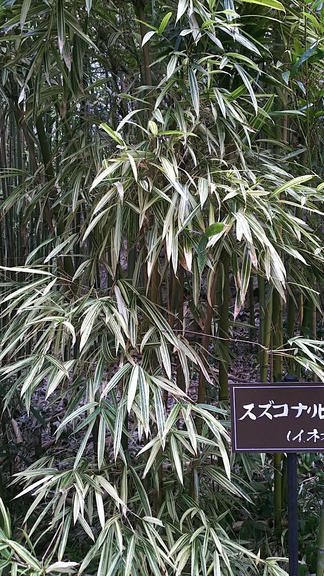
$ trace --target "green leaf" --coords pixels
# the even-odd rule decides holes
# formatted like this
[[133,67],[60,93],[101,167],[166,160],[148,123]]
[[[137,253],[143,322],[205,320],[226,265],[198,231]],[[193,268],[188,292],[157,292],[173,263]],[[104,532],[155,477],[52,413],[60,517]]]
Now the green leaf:
[[161,342],[160,351],[162,359],[162,363],[168,378],[171,379],[171,361],[168,348],[165,340],[162,336],[161,338]]
[[91,414],[89,419],[90,421],[86,428],[86,431],[79,445],[79,448],[74,460],[74,470],[77,470],[80,461],[83,456],[85,450],[87,446],[88,442],[93,430],[95,423],[95,415]]
[[163,33],[165,29],[169,22],[170,18],[171,18],[173,13],[172,12],[168,12],[163,18],[160,25],[158,29],[158,33],[161,34]]
[[76,420],[78,416],[87,412],[98,406],[97,402],[92,401],[78,408],[72,413],[65,417],[61,423],[60,424],[56,431],[56,435],[57,434],[63,429],[67,426],[67,424],[73,420]]
[[116,490],[112,485],[111,483],[107,481],[105,477],[101,476],[97,476],[97,479],[99,483],[102,487],[109,495],[115,502],[116,505],[121,505],[125,508],[125,504],[119,496]]
[[208,237],[207,235],[203,235],[200,240],[199,244],[197,248],[197,257],[199,274],[201,275],[204,269],[206,262],[207,257],[206,248],[208,241]]
[[201,208],[203,208],[204,205],[208,197],[209,191],[208,181],[207,178],[205,178],[199,177],[198,182],[198,190]]
[[162,446],[164,448],[165,440],[163,437],[164,433],[165,419],[165,414],[162,395],[161,390],[157,387],[154,391],[154,398],[155,414],[158,431]]
[[103,390],[101,394],[101,399],[105,398],[110,391],[114,388],[116,387],[119,382],[127,372],[131,369],[131,363],[127,363],[121,367],[114,375],[109,381]]
[[90,306],[87,312],[84,317],[80,330],[81,339],[80,342],[80,350],[81,352],[88,341],[95,321],[97,320],[101,309],[101,301],[97,301]]
[[10,516],[3,502],[2,498],[0,498],[0,508],[1,520],[0,525],[4,532],[7,538],[10,538],[11,534],[11,525]]
[[31,0],[24,0],[21,8],[20,17],[20,26],[21,30],[23,30],[26,20],[31,3]]
[[209,238],[218,234],[222,232],[224,228],[224,224],[221,222],[216,222],[206,227],[205,232],[205,233],[208,239]]
[[272,193],[271,197],[277,196],[278,195],[284,191],[290,188],[292,188],[310,180],[315,176],[312,175],[303,175],[290,180],[278,188]]
[[36,281],[32,283],[25,284],[22,288],[19,288],[19,289],[9,293],[6,297],[1,300],[2,304],[6,302],[21,296],[30,295],[30,293],[31,289],[35,289],[39,287],[44,284],[44,278],[40,278],[42,279]]
[[45,427],[47,426],[47,422],[46,421],[43,417],[41,413],[32,406],[30,406],[30,410],[33,415],[38,421],[41,425]]
[[132,565],[135,551],[135,535],[132,535],[132,536],[128,544],[128,548],[127,553],[125,564],[124,574],[128,576],[129,575],[133,573],[132,569]]
[[306,115],[303,111],[299,110],[290,109],[286,110],[282,110],[274,111],[270,111],[269,114],[270,117],[285,116],[301,116],[305,117]]
[[16,267],[12,267],[0,266],[0,269],[13,272],[31,274],[36,274],[46,276],[53,277],[53,274],[50,273],[40,269],[34,268],[22,267],[24,266]]
[[125,144],[120,134],[113,130],[110,126],[105,123],[101,123],[100,126],[112,139],[124,148],[125,146]]
[[62,242],[52,250],[44,260],[44,264],[48,263],[50,260],[62,252],[63,248],[66,248],[66,252],[67,252],[71,249],[74,244],[78,234],[74,234]]
[[196,71],[194,70],[190,67],[189,70],[189,85],[191,96],[193,107],[195,111],[197,119],[199,117],[200,109],[200,101],[198,83],[196,77]]
[[180,457],[179,448],[178,444],[174,436],[175,435],[171,435],[170,444],[171,452],[172,456],[175,466],[177,474],[181,483],[182,485],[183,483],[183,473],[182,458]]
[[90,46],[96,51],[98,50],[96,46],[92,41],[88,35],[84,33],[82,29],[80,27],[78,20],[72,15],[72,11],[69,11],[67,8],[64,12],[65,19],[67,23],[73,32],[78,36],[89,46]]
[[64,524],[61,536],[59,542],[58,550],[57,555],[59,561],[61,561],[64,555],[69,535],[71,526],[72,517],[72,513],[71,511],[67,513],[67,514],[64,521]]
[[125,396],[123,395],[122,399],[122,403],[119,404],[114,424],[114,456],[116,461],[118,455],[121,450],[121,440],[124,427],[126,412],[126,405]]
[[312,46],[305,51],[299,59],[295,62],[291,68],[291,76],[294,76],[299,68],[315,53],[318,47],[318,42],[315,42]]
[[241,65],[235,63],[234,66],[238,72],[240,76],[250,95],[254,110],[256,115],[258,112],[258,106],[257,101],[254,90],[251,84],[251,82],[248,76],[245,71],[242,67]]
[[41,571],[41,566],[39,562],[21,545],[16,542],[11,540],[7,540],[7,543],[25,563],[36,571],[39,572]]
[[243,2],[255,4],[273,9],[275,9],[281,11],[285,11],[285,9],[282,3],[277,0],[240,0]]
[[172,76],[176,69],[178,61],[178,56],[174,54],[173,54],[170,59],[167,65],[167,79],[168,79]]
[[154,121],[150,120],[149,120],[148,124],[148,128],[151,133],[154,137],[157,137],[158,135],[158,127],[156,123]]

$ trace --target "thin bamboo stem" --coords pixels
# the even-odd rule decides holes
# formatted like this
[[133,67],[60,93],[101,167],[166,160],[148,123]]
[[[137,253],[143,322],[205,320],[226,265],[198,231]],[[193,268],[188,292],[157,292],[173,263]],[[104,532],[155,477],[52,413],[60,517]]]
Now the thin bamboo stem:
[[255,347],[254,342],[256,335],[255,313],[254,300],[254,278],[252,277],[250,278],[249,287],[249,322],[250,326],[249,330],[250,350],[253,351]]
[[263,339],[261,351],[260,374],[260,382],[266,382],[268,377],[269,357],[269,351],[271,339],[272,310],[272,305],[273,301],[272,296],[272,288],[268,285],[268,292],[266,295],[264,303],[263,332]]
[[323,576],[324,574],[324,505],[322,505],[320,522],[318,536],[317,559],[316,576]]
[[229,332],[229,312],[230,296],[229,273],[230,257],[227,251],[223,250],[221,257],[222,271],[222,285],[221,296],[222,300],[219,307],[219,335],[222,340],[222,350],[223,348],[222,358],[219,362],[219,400],[228,400],[228,366],[229,346],[228,342]]

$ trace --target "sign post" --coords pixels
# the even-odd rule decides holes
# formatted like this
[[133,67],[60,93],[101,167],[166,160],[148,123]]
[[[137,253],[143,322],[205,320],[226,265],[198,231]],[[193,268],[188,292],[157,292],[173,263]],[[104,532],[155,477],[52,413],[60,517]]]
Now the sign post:
[[289,547],[289,576],[298,576],[298,528],[297,505],[297,453],[304,452],[324,452],[324,383],[304,383],[293,381],[289,378],[287,382],[231,384],[232,451],[237,452],[287,452],[288,482],[288,525]]
[[288,539],[289,561],[289,572],[290,576],[298,576],[298,503],[297,496],[298,492],[297,485],[297,453],[288,453],[287,456],[288,490]]

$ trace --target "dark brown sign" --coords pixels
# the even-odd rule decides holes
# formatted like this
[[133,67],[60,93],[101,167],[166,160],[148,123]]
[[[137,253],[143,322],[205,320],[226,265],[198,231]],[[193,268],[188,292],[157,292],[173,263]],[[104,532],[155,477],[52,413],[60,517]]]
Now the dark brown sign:
[[236,384],[231,385],[232,442],[232,451],[237,452],[324,452],[324,383],[258,383]]

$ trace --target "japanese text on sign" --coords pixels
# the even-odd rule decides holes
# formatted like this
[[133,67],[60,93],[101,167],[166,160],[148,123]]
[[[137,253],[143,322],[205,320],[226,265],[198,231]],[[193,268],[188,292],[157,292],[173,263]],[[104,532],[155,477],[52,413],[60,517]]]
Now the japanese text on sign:
[[301,383],[297,382],[288,384],[283,383],[245,384],[232,385],[231,389],[232,415],[232,446],[234,451],[287,451],[295,452],[324,451],[324,383]]
[[[321,403],[308,406],[299,402],[298,405],[290,406],[286,403],[276,405],[274,400],[269,400],[267,404],[258,404],[256,408],[254,403],[243,405],[243,408],[246,409],[246,413],[239,419],[242,420],[248,416],[251,420],[255,420],[258,418],[266,417],[272,420],[272,418],[289,417],[292,412],[295,411],[295,418],[300,418],[303,412],[304,412],[312,418],[318,417],[320,420],[324,419],[324,408]],[[254,411],[258,409],[263,411],[259,415]]]

